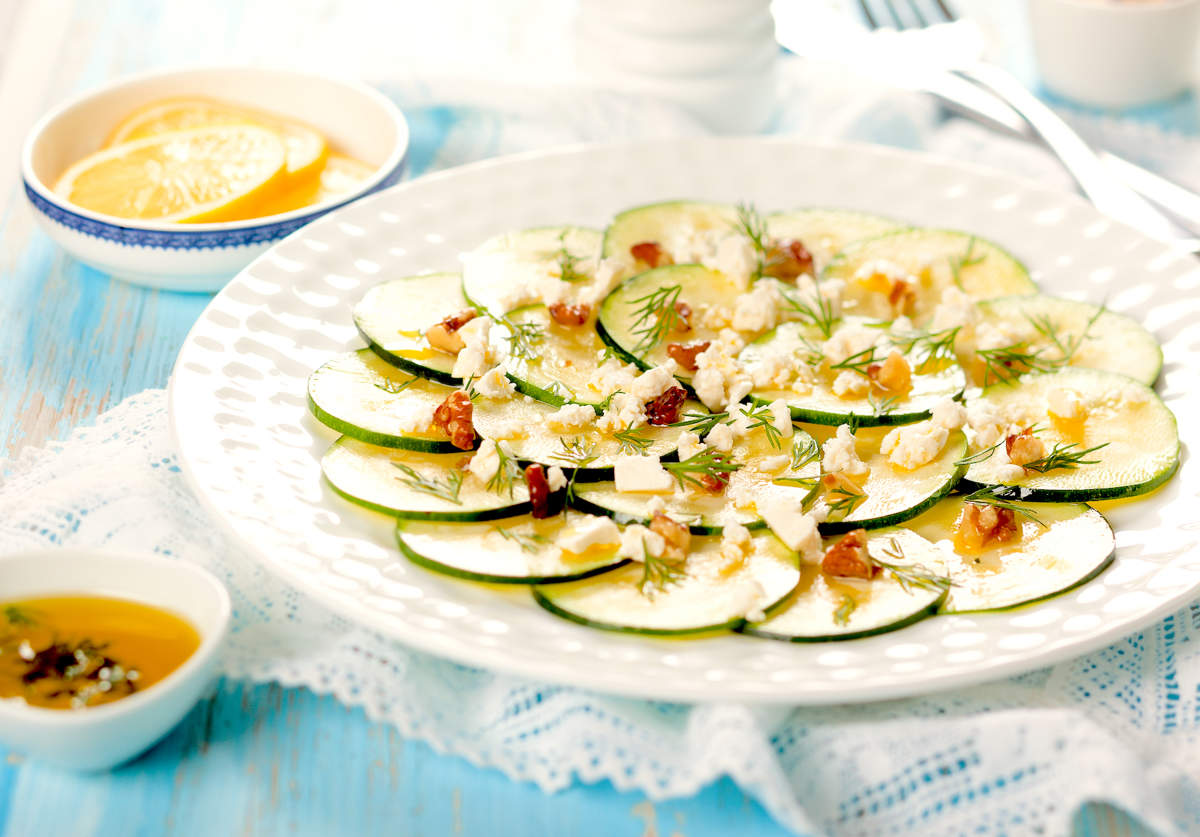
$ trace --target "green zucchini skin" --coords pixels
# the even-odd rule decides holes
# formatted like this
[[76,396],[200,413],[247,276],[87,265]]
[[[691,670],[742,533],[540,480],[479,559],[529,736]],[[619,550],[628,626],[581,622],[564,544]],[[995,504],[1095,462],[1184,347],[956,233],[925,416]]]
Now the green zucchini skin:
[[747,623],[735,629],[742,634],[759,638],[793,643],[808,644],[848,641],[886,634],[908,627],[928,617],[937,615],[948,594],[943,592],[941,596],[928,606],[897,621],[880,627],[840,634],[808,635],[781,634],[764,629],[756,628]]
[[[1157,474],[1151,479],[1140,483],[1118,486],[1076,490],[1047,489],[1039,488],[1022,488],[1021,501],[1035,503],[1085,503],[1134,497],[1150,493],[1168,482],[1177,472],[1181,464],[1177,458],[1173,465]],[[965,477],[961,483],[961,490],[967,493],[991,486],[993,483],[977,482]]]
[[[309,410],[316,419],[329,428],[345,436],[383,447],[431,453],[454,453],[460,450],[448,441],[431,440],[374,432],[344,421],[322,409],[313,399],[311,393],[306,396]],[[477,446],[479,441],[478,436],[476,440]]]
[[971,614],[1009,612],[1028,608],[1034,605],[1051,600],[1084,586],[1108,570],[1115,561],[1116,553],[1115,547],[1094,569],[1071,584],[1062,588],[1028,600],[1010,605],[986,608],[975,608],[955,609],[947,607],[948,599],[943,602],[937,613],[944,614]]
[[959,484],[966,470],[964,466],[959,466],[938,492],[928,497],[916,505],[887,515],[861,520],[827,521],[818,524],[818,531],[823,535],[843,534],[859,528],[869,530],[891,527],[912,519],[937,505],[940,501],[951,494]]
[[497,520],[529,513],[532,509],[529,501],[519,502],[509,506],[483,510],[443,511],[417,511],[396,509],[351,495],[340,488],[326,477],[325,482],[333,491],[345,499],[361,507],[399,519],[408,520],[427,521],[465,522]]

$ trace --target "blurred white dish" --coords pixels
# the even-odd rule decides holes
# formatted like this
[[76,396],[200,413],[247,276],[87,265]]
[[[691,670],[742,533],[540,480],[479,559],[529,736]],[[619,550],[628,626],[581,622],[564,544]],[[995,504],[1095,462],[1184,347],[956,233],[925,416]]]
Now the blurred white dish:
[[1200,41],[1200,0],[1028,0],[1035,53],[1043,82],[1053,91],[1081,103],[1101,107],[1122,108],[1159,101],[1177,95],[1197,81],[1197,46]]
[[[365,84],[294,71],[244,67],[210,67],[159,71],[121,79],[66,102],[39,121],[27,137],[21,158],[24,188],[38,222],[55,241],[83,263],[127,281],[170,290],[215,291],[270,245],[322,214],[392,184],[401,177],[410,138],[405,119],[393,102]],[[374,175],[350,193],[324,203],[265,218],[223,223],[180,224],[118,219],[75,206],[54,193],[52,184],[68,166],[99,148],[119,121],[137,108],[159,99],[198,95],[244,105],[298,119],[322,132],[334,147],[377,168]]]
[[5,599],[66,595],[110,596],[160,607],[186,619],[202,637],[200,646],[180,667],[158,683],[121,700],[81,710],[58,710],[31,706],[19,699],[0,700],[0,738],[6,745],[37,760],[76,770],[103,770],[120,764],[142,753],[169,732],[191,709],[209,683],[232,616],[228,592],[213,575],[191,564],[161,558],[98,550],[56,549],[0,556],[0,588]]

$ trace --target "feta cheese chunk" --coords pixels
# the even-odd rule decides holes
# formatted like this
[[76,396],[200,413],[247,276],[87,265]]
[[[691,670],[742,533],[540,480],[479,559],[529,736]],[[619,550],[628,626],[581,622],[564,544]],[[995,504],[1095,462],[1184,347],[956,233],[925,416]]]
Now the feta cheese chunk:
[[757,257],[753,246],[745,236],[737,233],[728,233],[717,238],[710,246],[710,253],[701,258],[701,262],[704,266],[722,273],[741,287],[746,287],[749,283],[752,275],[757,266]]
[[852,477],[866,475],[870,469],[859,457],[856,450],[856,440],[848,424],[838,426],[835,435],[824,443],[822,457],[822,472],[833,474],[841,474]]
[[618,391],[629,393],[638,372],[634,365],[621,362],[615,358],[609,357],[600,365],[588,387],[603,397]]
[[963,291],[956,287],[951,286],[942,291],[940,303],[935,307],[931,322],[928,328],[932,332],[941,331],[952,328],[963,328],[975,325],[979,320],[979,311],[973,299]]
[[500,464],[497,442],[490,439],[485,439],[467,465],[467,472],[473,475],[482,483],[486,485],[498,472]]
[[678,367],[672,359],[665,364],[657,366],[643,373],[633,380],[630,389],[630,393],[643,403],[651,401],[670,389],[678,385],[674,375]]
[[934,424],[947,430],[956,430],[962,428],[967,423],[967,411],[963,404],[951,398],[947,398],[936,404],[931,411],[931,420]]
[[794,428],[789,407],[785,399],[778,399],[768,404],[768,410],[771,416],[771,423],[783,439],[789,439],[793,436]]
[[868,328],[856,323],[847,323],[835,330],[822,346],[822,352],[831,365],[839,364],[856,355],[862,355],[877,345],[881,337],[881,330]]
[[696,434],[685,430],[680,433],[677,444],[677,454],[680,461],[684,461],[699,453],[705,449],[705,445],[701,443],[699,436]]
[[397,429],[402,433],[423,433],[429,430],[432,424],[437,405],[430,403],[423,403],[412,401],[407,401],[399,403],[399,412],[396,417]]
[[562,468],[557,466],[552,466],[547,473],[547,481],[550,492],[555,492],[560,490],[566,488],[568,483]]
[[665,539],[659,534],[640,524],[633,524],[626,527],[622,533],[618,556],[630,559],[635,562],[644,562],[646,555],[656,558],[663,556],[666,546]]
[[867,377],[849,369],[845,369],[839,372],[833,381],[831,386],[833,393],[839,397],[859,397],[867,393],[870,388],[870,381]]
[[493,320],[486,316],[479,316],[470,320],[459,329],[457,333],[464,343],[464,347],[457,355],[451,374],[462,379],[482,376],[490,367],[499,354],[491,341]]
[[556,433],[569,433],[578,431],[587,427],[595,422],[597,417],[594,409],[588,405],[565,404],[556,411],[546,416],[544,421],[547,428]]
[[881,452],[887,455],[892,464],[907,470],[914,470],[930,462],[939,454],[946,442],[949,431],[932,420],[894,428],[882,439]]
[[511,380],[509,380],[502,367],[498,366],[486,372],[472,383],[474,388],[481,396],[496,399],[506,399],[515,395],[515,388]]
[[723,423],[715,425],[705,438],[705,444],[717,451],[724,453],[728,453],[731,451],[734,439],[734,434],[732,425]]
[[1047,408],[1050,415],[1064,421],[1077,421],[1084,418],[1086,412],[1084,402],[1079,393],[1069,389],[1053,389],[1047,393]]
[[675,479],[662,466],[656,456],[622,455],[614,459],[614,473],[615,487],[618,492],[635,493],[672,493]]
[[743,370],[740,363],[732,356],[729,345],[723,342],[714,342],[710,347],[696,356],[697,370],[692,379],[692,386],[698,398],[708,407],[715,410],[724,409],[729,403],[736,403],[746,396],[753,387],[753,382]]
[[557,545],[564,551],[580,556],[594,547],[605,546],[618,546],[623,538],[620,529],[612,519],[606,516],[589,516],[577,524],[565,534],[559,537]]
[[646,423],[644,403],[634,396],[626,392],[618,392],[612,399],[609,407],[595,424],[602,432],[613,433],[642,426]]
[[767,525],[776,536],[789,548],[799,553],[802,560],[808,563],[818,563],[823,556],[823,549],[815,518],[802,512],[798,501],[785,497],[774,497],[759,504],[759,511]]
[[758,334],[774,328],[778,320],[780,296],[777,286],[771,281],[759,281],[754,284],[749,292],[741,294],[737,297],[732,324],[734,329],[738,331]]

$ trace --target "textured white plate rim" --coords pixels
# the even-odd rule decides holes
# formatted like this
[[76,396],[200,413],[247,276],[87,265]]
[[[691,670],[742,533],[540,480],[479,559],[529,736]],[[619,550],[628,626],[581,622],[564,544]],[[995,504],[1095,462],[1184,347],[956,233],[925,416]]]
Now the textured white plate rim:
[[[1154,605],[1114,619],[1086,636],[1050,642],[1035,650],[1010,653],[959,669],[869,686],[836,683],[770,684],[776,688],[760,691],[731,687],[728,681],[682,681],[656,682],[648,678],[614,678],[600,668],[549,658],[530,661],[504,657],[490,649],[473,646],[454,635],[413,629],[406,630],[382,613],[363,608],[361,603],[295,571],[242,534],[230,512],[215,502],[194,468],[180,432],[181,366],[204,319],[259,263],[270,259],[273,251],[312,231],[326,228],[382,202],[393,201],[414,187],[486,172],[517,163],[651,147],[738,146],[746,143],[793,146],[797,152],[847,151],[891,159],[900,164],[947,168],[968,176],[1001,180],[1026,193],[1099,216],[1091,205],[1076,195],[1047,190],[1037,183],[984,166],[951,160],[927,153],[861,143],[810,142],[788,137],[707,138],[575,145],[544,151],[526,152],[483,161],[421,177],[334,212],[285,239],[245,269],[210,304],[187,336],[169,383],[170,428],[180,454],[181,469],[203,506],[214,515],[226,533],[285,581],[348,619],[414,648],[470,666],[483,667],[537,680],[548,680],[615,694],[661,700],[694,701],[736,700],[745,702],[808,705],[885,700],[971,685],[1024,672],[1080,656],[1139,630],[1186,604],[1200,589],[1200,577],[1173,593],[1160,595]],[[839,643],[785,646],[814,653],[871,641],[862,640]],[[1162,257],[1176,262],[1188,259],[1187,254],[1155,241]],[[1200,557],[1200,538],[1195,538],[1173,564]],[[971,621],[986,625],[1010,616],[1006,614],[970,614]],[[1109,228],[1146,241],[1141,235],[1117,223],[1103,219]],[[1021,609],[1022,613],[1035,613],[1041,605]],[[903,631],[883,636],[903,639]],[[430,265],[428,269],[450,269],[444,265]],[[662,200],[683,197],[664,193]],[[959,617],[943,616],[938,620],[952,620]]]

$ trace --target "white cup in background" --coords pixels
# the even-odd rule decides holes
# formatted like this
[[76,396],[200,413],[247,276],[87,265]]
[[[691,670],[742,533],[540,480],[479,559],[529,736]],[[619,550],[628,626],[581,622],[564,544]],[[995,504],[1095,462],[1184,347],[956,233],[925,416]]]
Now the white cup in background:
[[1200,0],[1028,0],[1035,53],[1043,83],[1052,91],[1082,104],[1110,108],[1122,108],[1160,101],[1181,93],[1197,81],[1197,46],[1200,41]]

